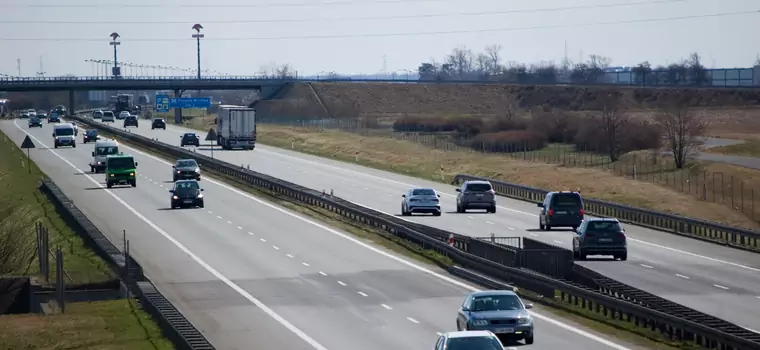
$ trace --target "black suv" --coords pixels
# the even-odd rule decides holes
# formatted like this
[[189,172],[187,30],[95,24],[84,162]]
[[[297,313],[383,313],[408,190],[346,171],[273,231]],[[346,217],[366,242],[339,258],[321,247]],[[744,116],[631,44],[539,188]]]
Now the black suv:
[[573,240],[573,253],[574,257],[581,260],[585,260],[588,255],[610,255],[623,261],[627,260],[627,241],[625,231],[622,227],[617,219],[611,218],[592,218],[583,222],[576,232],[576,235]]
[[455,190],[458,192],[457,199],[457,213],[464,213],[469,209],[484,209],[490,213],[495,213],[496,211],[495,193],[490,182],[482,180],[472,180],[468,181],[465,181],[461,187]]
[[124,127],[131,126],[138,127],[138,121],[137,117],[133,115],[130,115],[125,117],[123,124]]
[[182,179],[193,179],[199,181],[201,180],[200,167],[194,159],[180,159],[172,166],[173,176],[173,181],[175,182]]
[[581,195],[577,192],[564,191],[562,192],[551,192],[547,193],[543,202],[537,204],[541,209],[539,216],[539,228],[542,230],[551,230],[552,227],[570,227],[574,230],[578,228],[583,220],[584,216],[584,209]]
[[160,118],[157,118],[152,120],[151,130],[159,128],[165,130],[166,128],[166,124],[164,119]]
[[171,209],[187,207],[197,207],[204,208],[204,200],[201,187],[198,182],[194,180],[182,180],[176,182],[173,189],[169,190],[171,197],[170,201]]
[[181,147],[188,145],[200,146],[199,145],[199,139],[195,133],[185,133],[181,138]]

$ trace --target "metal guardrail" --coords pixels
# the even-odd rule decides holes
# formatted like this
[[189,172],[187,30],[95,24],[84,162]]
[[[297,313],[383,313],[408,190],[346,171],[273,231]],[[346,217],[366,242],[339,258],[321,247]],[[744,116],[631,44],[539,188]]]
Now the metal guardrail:
[[[381,213],[335,197],[325,196],[320,192],[196,153],[98,123],[76,115],[74,119],[123,140],[170,157],[195,159],[206,170],[229,179],[267,192],[274,196],[304,205],[316,207],[333,212],[361,224],[381,230],[428,250],[432,250],[451,259],[455,264],[503,281],[510,281],[520,288],[538,292],[546,296],[561,296],[561,300],[568,301],[587,307],[591,311],[659,331],[672,339],[694,343],[704,347],[717,347],[721,349],[760,349],[760,342],[740,335],[730,334],[721,329],[690,320],[614,296],[577,284],[557,279],[522,268],[508,266],[509,258],[504,259],[506,264],[494,262],[502,252],[516,251],[476,238],[453,234],[446,231],[404,221],[394,216]],[[487,252],[476,249],[481,243],[489,247]],[[452,245],[447,244],[449,235],[453,235],[454,241]]]
[[[615,217],[624,222],[683,236],[751,251],[760,252],[760,232],[682,216],[668,213],[638,208],[621,204],[592,199],[584,199],[584,206],[587,213],[598,216]],[[543,202],[547,190],[464,174],[457,174],[451,184],[459,184],[468,180],[485,180],[491,182],[497,194],[502,196],[535,203]]]
[[120,276],[128,289],[138,297],[144,309],[149,313],[162,329],[164,335],[168,337],[177,349],[196,350],[214,350],[215,348],[155,287],[143,274],[141,266],[129,255],[128,251],[122,252],[88,219],[60,189],[52,180],[43,179],[39,188],[53,201],[56,206],[64,215],[64,219],[71,224],[93,250],[110,265],[113,270]]

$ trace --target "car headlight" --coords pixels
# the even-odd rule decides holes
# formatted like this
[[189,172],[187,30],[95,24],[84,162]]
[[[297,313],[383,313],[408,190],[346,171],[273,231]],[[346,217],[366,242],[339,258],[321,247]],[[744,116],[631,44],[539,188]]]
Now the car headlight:
[[129,172],[129,176],[134,176],[135,175],[132,171],[130,174]]
[[112,177],[116,176],[114,174],[110,174],[111,178]]
[[182,172],[178,170],[177,173],[178,174],[180,174]]
[[200,199],[203,198],[203,194],[198,194],[197,197],[198,198]]
[[529,324],[531,322],[531,318],[528,316],[522,316],[524,317],[519,317],[517,321],[518,324]]
[[197,167],[195,170],[196,173],[199,173],[200,171],[199,167],[198,169]]
[[477,320],[472,320],[472,322],[471,322],[473,326],[485,326],[489,324],[488,320],[483,320],[479,319]]
[[175,195],[171,198],[175,200],[179,199],[178,196]]

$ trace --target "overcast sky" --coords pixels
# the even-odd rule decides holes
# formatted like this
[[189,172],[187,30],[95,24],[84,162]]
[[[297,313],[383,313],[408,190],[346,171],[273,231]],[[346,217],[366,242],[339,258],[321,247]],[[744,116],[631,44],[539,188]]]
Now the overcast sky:
[[[335,71],[345,73],[416,70],[420,62],[435,58],[440,61],[453,47],[465,46],[478,51],[491,44],[501,44],[503,60],[524,62],[561,61],[565,54],[565,40],[569,59],[574,60],[592,53],[610,57],[614,66],[632,65],[645,60],[657,65],[677,61],[694,51],[699,52],[709,67],[749,67],[755,62],[760,46],[760,0],[581,0],[573,1],[547,0],[518,1],[510,0],[233,0],[198,1],[139,0],[123,2],[96,0],[0,0],[0,73],[17,75],[17,57],[21,60],[22,76],[35,75],[39,70],[41,56],[47,75],[93,75],[93,66],[86,59],[113,59],[109,35],[113,31],[120,33],[119,60],[138,64],[192,67],[196,66],[196,48],[191,28],[196,22],[203,25],[201,48],[203,69],[238,75],[252,74],[270,63],[289,63],[302,74]],[[709,15],[742,12],[756,11],[752,14],[703,17]],[[641,21],[674,17],[689,18],[663,21]]]

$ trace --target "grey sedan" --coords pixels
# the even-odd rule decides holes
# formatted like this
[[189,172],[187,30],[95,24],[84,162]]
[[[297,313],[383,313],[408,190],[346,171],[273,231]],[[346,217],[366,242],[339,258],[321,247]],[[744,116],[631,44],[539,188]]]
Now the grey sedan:
[[534,329],[533,320],[527,309],[532,308],[532,304],[524,304],[517,294],[511,291],[503,290],[473,292],[467,296],[458,314],[456,322],[458,331],[469,330],[485,330],[493,332],[502,342],[524,340],[526,344],[534,344]]
[[407,193],[402,195],[401,212],[403,216],[409,216],[415,213],[430,213],[436,216],[441,216],[440,200],[439,202],[440,195],[433,189],[427,188],[415,188],[409,190]]

